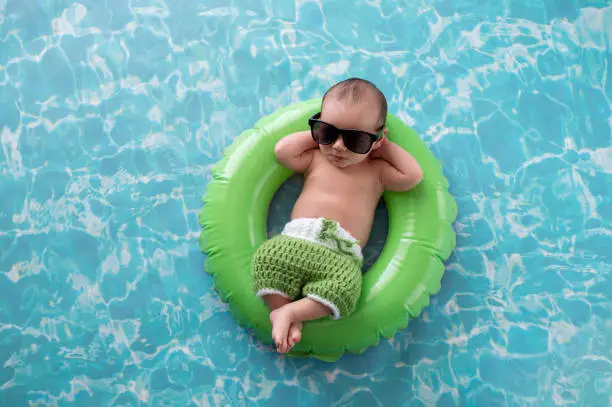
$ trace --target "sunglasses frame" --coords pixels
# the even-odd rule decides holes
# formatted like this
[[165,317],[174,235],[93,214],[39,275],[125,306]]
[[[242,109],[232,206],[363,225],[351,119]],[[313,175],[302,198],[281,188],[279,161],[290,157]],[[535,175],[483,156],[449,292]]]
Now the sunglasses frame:
[[[370,152],[372,148],[373,144],[381,138],[385,128],[384,124],[377,134],[372,133],[365,131],[353,129],[342,129],[324,121],[320,120],[321,112],[320,112],[313,115],[308,121],[311,131],[311,135],[317,144],[330,145],[334,143],[338,138],[338,136],[342,137],[343,143],[346,145],[344,138],[345,134],[350,133],[359,133],[364,134],[370,137],[370,145],[367,151],[363,153],[356,152],[347,147],[348,150],[356,154],[366,154]],[[335,130],[337,134],[336,138],[329,144],[325,144],[321,143],[315,138],[314,133],[313,124],[320,123],[329,126]]]

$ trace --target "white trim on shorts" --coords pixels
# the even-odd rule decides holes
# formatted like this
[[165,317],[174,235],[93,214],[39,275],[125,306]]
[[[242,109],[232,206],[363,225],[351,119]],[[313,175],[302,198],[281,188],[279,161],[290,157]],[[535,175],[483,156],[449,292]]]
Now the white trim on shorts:
[[292,300],[290,296],[283,292],[279,290],[270,288],[264,288],[259,290],[256,294],[257,297],[261,298],[266,295],[279,295],[285,298]]

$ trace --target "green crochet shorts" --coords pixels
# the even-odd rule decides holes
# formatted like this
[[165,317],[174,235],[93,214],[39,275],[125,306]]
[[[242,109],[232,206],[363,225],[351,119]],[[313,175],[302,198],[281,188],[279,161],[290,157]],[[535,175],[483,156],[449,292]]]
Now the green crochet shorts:
[[266,241],[257,249],[252,262],[252,273],[255,292],[261,297],[270,294],[278,294],[293,300],[300,296],[308,297],[329,307],[335,319],[349,315],[354,309],[361,293],[361,269],[362,261],[361,250],[357,243],[337,222],[324,219],[299,219],[289,223],[281,235]]

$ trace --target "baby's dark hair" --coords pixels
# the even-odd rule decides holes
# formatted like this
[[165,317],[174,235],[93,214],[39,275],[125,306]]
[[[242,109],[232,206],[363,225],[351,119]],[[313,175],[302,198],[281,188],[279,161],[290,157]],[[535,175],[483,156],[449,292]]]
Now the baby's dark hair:
[[367,80],[358,78],[349,78],[338,83],[329,88],[324,95],[322,103],[324,105],[327,97],[332,96],[338,100],[349,100],[353,103],[358,103],[362,98],[367,97],[369,93],[375,96],[379,109],[378,129],[381,129],[385,126],[387,113],[388,108],[387,101],[383,93],[371,82]]

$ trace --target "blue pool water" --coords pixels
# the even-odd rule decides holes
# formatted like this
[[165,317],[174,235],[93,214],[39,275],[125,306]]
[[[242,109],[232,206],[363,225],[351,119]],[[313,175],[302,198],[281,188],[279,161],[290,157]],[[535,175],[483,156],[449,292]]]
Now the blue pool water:
[[[612,57],[612,7],[606,0],[393,0],[348,1],[330,0],[87,0],[0,0],[0,405],[9,406],[475,406],[612,406]],[[213,164],[238,133],[281,106],[321,95],[328,86],[351,75],[372,79],[387,95],[391,111],[416,128],[443,165],[458,204],[457,248],[449,261],[441,290],[426,311],[405,330],[362,355],[347,355],[335,364],[279,357],[237,325],[203,271],[204,257],[196,244],[200,230],[197,217]],[[269,229],[279,228],[299,190],[299,178],[294,178],[274,197]],[[381,207],[367,256],[372,262],[385,239],[385,216]]]

